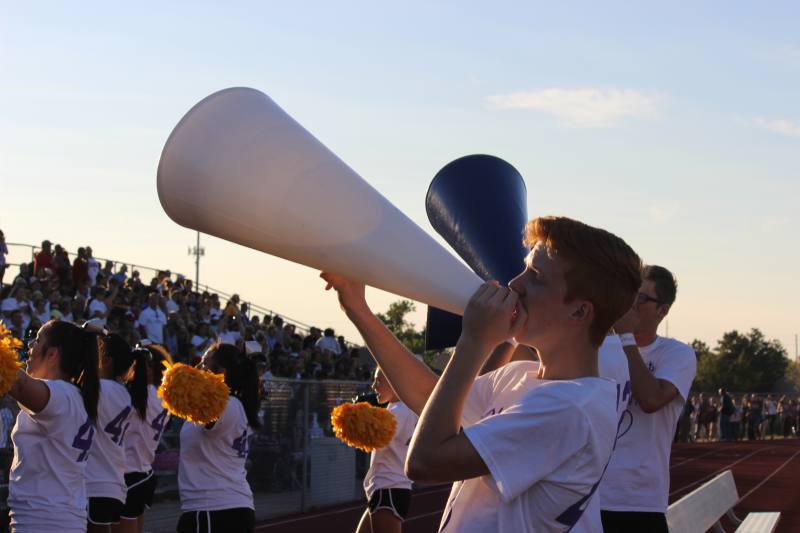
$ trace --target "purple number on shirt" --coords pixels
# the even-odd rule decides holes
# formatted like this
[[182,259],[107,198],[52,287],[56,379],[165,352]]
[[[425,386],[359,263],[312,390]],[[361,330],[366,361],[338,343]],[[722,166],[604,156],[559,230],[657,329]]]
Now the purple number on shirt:
[[80,427],[72,443],[72,447],[81,450],[81,453],[76,461],[81,462],[88,460],[88,454],[91,448],[94,432],[94,427],[91,419],[87,418],[86,422],[82,425]]
[[154,435],[154,439],[157,443],[159,441],[162,433],[166,424],[167,415],[168,413],[166,409],[163,409],[159,415],[153,420],[151,424],[151,428],[155,431]]
[[247,437],[247,431],[245,430],[240,437],[233,441],[233,447],[238,453],[238,457],[243,458],[247,457],[249,445]]
[[132,409],[131,406],[127,406],[105,426],[104,431],[111,435],[111,441],[120,446],[123,444],[124,435],[129,425],[127,422],[123,427],[123,422],[126,420]]

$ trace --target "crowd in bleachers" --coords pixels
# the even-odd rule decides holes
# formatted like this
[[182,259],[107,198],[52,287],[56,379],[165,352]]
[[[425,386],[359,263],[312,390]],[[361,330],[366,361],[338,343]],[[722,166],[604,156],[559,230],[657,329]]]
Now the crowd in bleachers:
[[61,246],[44,241],[31,262],[21,264],[17,273],[6,272],[5,256],[8,251],[0,231],[0,301],[1,321],[23,342],[34,338],[40,326],[51,319],[68,320],[80,324],[89,321],[119,334],[132,345],[154,343],[165,345],[176,361],[194,363],[213,342],[233,344],[256,360],[259,371],[265,380],[274,377],[311,379],[370,380],[372,366],[359,357],[359,350],[348,345],[342,336],[336,336],[333,330],[313,327],[306,331],[276,315],[255,315],[236,293],[224,302],[217,293],[195,291],[191,280],[164,269],[148,280],[136,270],[129,272],[126,265],[117,266],[109,260],[102,263],[95,258],[91,246],[81,247],[73,257]]

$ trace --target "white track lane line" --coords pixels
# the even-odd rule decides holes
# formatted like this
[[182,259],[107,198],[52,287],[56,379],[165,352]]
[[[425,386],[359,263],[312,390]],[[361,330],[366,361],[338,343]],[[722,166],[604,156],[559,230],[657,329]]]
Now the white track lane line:
[[[676,464],[669,466],[670,470],[678,467],[682,465],[707,456],[716,453],[718,453],[723,450],[716,449],[718,450],[712,450],[705,453],[688,459]],[[730,449],[725,451],[731,451]]]
[[672,496],[677,493],[681,491],[702,483],[720,473],[758,453],[772,449],[776,449],[773,447],[765,448],[759,449],[741,458],[702,478],[669,493],[669,496]]
[[800,455],[800,451],[797,451],[788,459],[768,476],[764,479],[757,485],[740,498],[736,505],[738,505],[745,499],[758,489],[781,470],[790,462],[797,456]]
[[[302,515],[294,518],[268,524],[263,524],[255,528],[255,532],[265,531],[274,526],[288,524],[322,516],[328,516],[359,509],[366,509],[366,503],[356,506],[351,506],[346,508],[329,511],[306,515]],[[415,494],[413,496],[420,496],[430,494],[435,494],[451,490],[450,486]],[[414,520],[417,517],[411,517],[405,521]],[[427,514],[418,516],[427,516],[433,513],[429,513]],[[435,511],[440,513],[443,511]]]

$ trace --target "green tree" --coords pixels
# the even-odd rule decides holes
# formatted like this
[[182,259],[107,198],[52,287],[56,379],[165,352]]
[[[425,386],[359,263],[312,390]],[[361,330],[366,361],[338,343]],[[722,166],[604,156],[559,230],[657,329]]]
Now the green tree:
[[719,358],[704,341],[696,339],[690,343],[697,357],[697,372],[694,384],[694,388],[701,391],[711,391],[718,387],[720,382],[720,378],[718,374]]
[[718,386],[723,386],[731,390],[742,391],[772,391],[784,375],[789,365],[786,351],[779,341],[766,339],[760,330],[754,328],[747,334],[742,334],[735,330],[724,334],[717,344],[715,370],[710,374],[716,377]]
[[377,316],[408,350],[415,354],[423,355],[425,351],[425,330],[417,331],[412,323],[405,318],[408,314],[416,310],[415,304],[409,300],[400,300],[391,303],[386,313],[377,313]]

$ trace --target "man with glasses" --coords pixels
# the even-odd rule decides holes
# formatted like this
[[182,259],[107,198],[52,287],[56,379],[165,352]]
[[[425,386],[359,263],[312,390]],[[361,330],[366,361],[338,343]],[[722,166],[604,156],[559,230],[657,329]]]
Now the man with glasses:
[[669,463],[671,447],[677,424],[696,373],[696,355],[691,347],[674,339],[658,336],[658,326],[667,315],[675,300],[677,284],[673,274],[665,268],[653,265],[645,268],[642,285],[633,308],[615,326],[628,361],[632,390],[632,398],[620,424],[616,447],[600,487],[600,500],[604,532],[668,532],[666,516],[669,488]]

